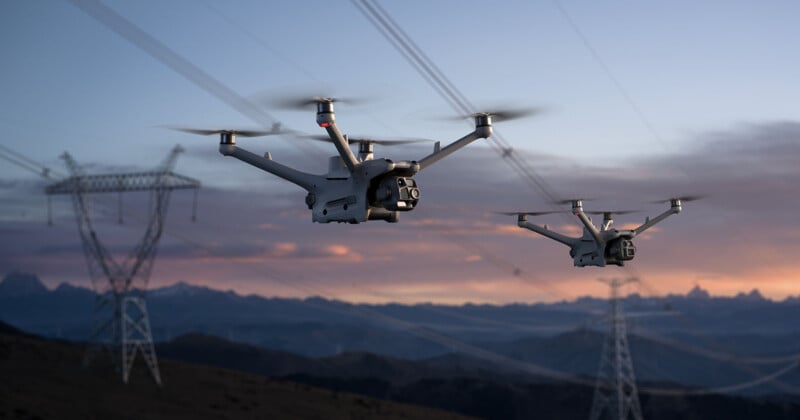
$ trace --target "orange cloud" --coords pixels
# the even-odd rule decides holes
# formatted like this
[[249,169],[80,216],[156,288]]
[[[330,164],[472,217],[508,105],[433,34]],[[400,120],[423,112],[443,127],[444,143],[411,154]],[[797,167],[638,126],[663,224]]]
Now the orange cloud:
[[290,256],[296,252],[298,248],[296,243],[276,243],[273,247],[272,251],[270,252],[270,256],[277,257],[283,257]]

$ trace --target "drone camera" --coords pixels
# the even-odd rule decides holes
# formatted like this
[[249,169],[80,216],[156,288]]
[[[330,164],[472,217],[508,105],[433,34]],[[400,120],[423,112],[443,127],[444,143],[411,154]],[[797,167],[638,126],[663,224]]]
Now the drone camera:
[[392,211],[409,211],[416,207],[421,195],[419,188],[414,178],[408,177],[391,176],[383,179],[379,185],[376,194],[376,198],[380,205],[386,209]]
[[615,262],[619,265],[624,261],[631,261],[635,256],[636,248],[631,239],[624,238],[619,238],[609,243],[606,249],[606,258],[611,262]]

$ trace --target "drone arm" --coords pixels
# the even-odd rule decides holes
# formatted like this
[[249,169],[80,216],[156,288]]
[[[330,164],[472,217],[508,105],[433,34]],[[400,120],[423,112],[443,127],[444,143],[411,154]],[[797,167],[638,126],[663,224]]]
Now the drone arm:
[[433,153],[419,160],[420,171],[464,147],[477,139],[490,137],[492,133],[492,129],[491,124],[487,126],[477,126],[474,132],[472,132],[441,149],[438,148],[438,142],[436,148]]
[[680,213],[682,210],[682,208],[680,200],[671,200],[671,208],[652,219],[647,219],[644,224],[635,229],[634,232],[636,235],[640,234],[654,225],[662,221],[671,215]]
[[595,226],[581,208],[577,208],[573,207],[573,212],[580,220],[591,234],[595,241],[598,246],[604,243],[599,230]]
[[353,172],[358,164],[358,161],[353,153],[344,137],[333,120],[328,125],[324,127],[346,165],[351,173]]
[[518,219],[518,226],[522,227],[537,233],[541,235],[554,240],[570,247],[574,245],[577,239],[563,235],[541,226],[528,222],[525,215],[520,215]]
[[243,149],[239,148],[233,144],[220,144],[220,153],[226,156],[231,156],[265,171],[275,175],[299,186],[310,192],[315,189],[317,182],[317,176],[299,171],[284,165],[275,162],[270,158],[263,157]]

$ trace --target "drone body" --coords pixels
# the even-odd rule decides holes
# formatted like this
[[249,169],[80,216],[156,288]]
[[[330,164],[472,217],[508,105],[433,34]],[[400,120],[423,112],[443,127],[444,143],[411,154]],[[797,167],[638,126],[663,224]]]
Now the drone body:
[[592,214],[603,214],[604,218],[602,225],[598,228],[592,222],[583,209],[582,200],[571,200],[573,214],[579,218],[583,225],[583,234],[579,237],[570,237],[551,230],[546,225],[542,226],[528,222],[526,217],[533,215],[545,214],[551,212],[531,212],[515,213],[518,217],[518,226],[528,229],[561,243],[569,247],[571,256],[575,267],[595,266],[604,267],[608,265],[624,266],[625,262],[633,260],[636,254],[636,248],[632,241],[636,236],[673,214],[681,213],[682,209],[682,201],[691,201],[692,197],[670,199],[670,208],[653,219],[647,218],[645,223],[634,229],[617,229],[612,227],[614,213],[621,214],[628,213],[624,211],[588,212]]
[[[328,173],[321,175],[311,174],[303,172],[274,161],[269,153],[260,156],[236,146],[236,136],[249,137],[283,133],[275,125],[271,131],[250,131],[178,129],[196,134],[220,134],[220,154],[231,156],[302,187],[307,191],[306,204],[312,212],[312,222],[360,223],[370,220],[383,220],[387,222],[397,222],[399,213],[414,210],[420,200],[420,189],[414,177],[418,172],[480,138],[489,138],[492,134],[492,118],[507,119],[517,118],[528,112],[474,113],[475,130],[443,148],[436,142],[433,153],[417,161],[395,161],[385,158],[374,159],[373,154],[373,144],[404,143],[362,139],[350,139],[341,133],[336,124],[332,98],[315,98],[302,104],[317,104],[316,123],[327,131],[326,141],[334,143],[339,155],[330,158]],[[350,143],[359,143],[358,157],[350,148]]]
[[396,162],[386,159],[367,160],[360,162],[350,171],[341,157],[335,156],[330,158],[328,174],[320,175],[308,174],[273,161],[268,154],[263,157],[238,147],[233,143],[221,143],[220,152],[224,155],[234,157],[289,181],[303,188],[308,192],[305,203],[312,212],[312,221],[322,223],[337,222],[358,223],[370,220],[384,220],[388,222],[397,222],[398,212],[412,210],[417,204],[420,194],[415,182],[411,177],[421,169],[418,162]]

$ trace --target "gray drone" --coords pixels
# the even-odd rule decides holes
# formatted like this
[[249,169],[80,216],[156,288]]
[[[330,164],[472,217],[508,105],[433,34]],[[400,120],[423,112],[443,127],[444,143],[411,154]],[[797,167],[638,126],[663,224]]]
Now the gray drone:
[[[692,201],[700,197],[680,197],[667,200],[661,202],[670,202],[670,208],[654,218],[646,218],[645,222],[637,228],[621,230],[612,227],[614,214],[626,214],[632,211],[596,211],[584,212],[582,199],[568,200],[561,203],[572,203],[572,213],[577,216],[584,226],[583,233],[581,237],[569,237],[551,230],[546,225],[542,226],[528,222],[527,217],[558,212],[522,212],[502,213],[518,216],[518,226],[532,231],[561,243],[569,247],[571,256],[576,267],[593,266],[603,267],[609,265],[624,266],[625,262],[634,259],[636,252],[636,248],[633,243],[634,237],[642,233],[671,215],[680,213],[682,209],[682,202]],[[594,225],[587,214],[603,214],[603,222],[599,228]]]
[[[233,157],[302,187],[308,192],[304,202],[312,212],[312,221],[322,223],[334,222],[355,224],[372,220],[382,220],[393,223],[398,221],[399,213],[415,209],[420,199],[420,189],[413,177],[420,171],[478,139],[491,137],[493,117],[496,121],[518,118],[530,114],[534,110],[472,114],[475,124],[474,131],[442,148],[439,142],[435,143],[433,152],[418,161],[396,161],[386,158],[375,159],[373,155],[373,144],[386,145],[408,143],[408,141],[386,141],[363,139],[351,139],[341,133],[335,122],[334,105],[335,99],[316,97],[310,100],[294,101],[294,107],[316,105],[316,123],[327,131],[327,141],[333,142],[339,154],[330,158],[328,173],[321,175],[305,173],[274,161],[269,153],[260,156],[237,146],[236,137],[254,137],[286,133],[277,125],[268,131],[244,130],[206,130],[174,128],[181,131],[203,135],[220,134],[220,154]],[[357,143],[359,148],[357,157],[350,147],[350,143]]]

